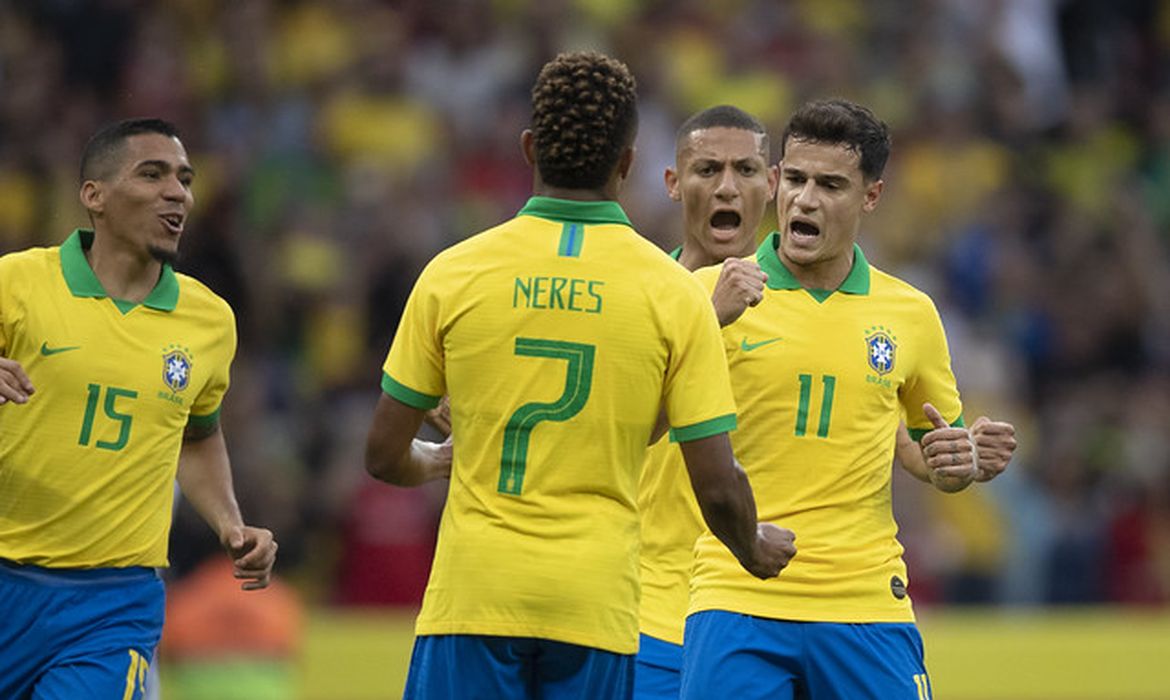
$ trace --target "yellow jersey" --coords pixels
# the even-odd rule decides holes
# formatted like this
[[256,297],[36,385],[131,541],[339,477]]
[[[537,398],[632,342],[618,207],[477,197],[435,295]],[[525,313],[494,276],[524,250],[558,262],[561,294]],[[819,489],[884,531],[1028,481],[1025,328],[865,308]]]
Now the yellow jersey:
[[[852,270],[839,289],[831,292],[803,289],[777,256],[778,233],[764,240],[755,257],[768,276],[763,301],[722,330],[734,391],[744,422],[731,436],[733,448],[753,484],[760,519],[794,530],[798,552],[779,577],[763,582],[748,575],[708,532],[696,543],[689,612],[716,609],[775,619],[853,623],[914,621],[907,576],[891,506],[891,475],[897,428],[903,413],[915,439],[932,428],[921,407],[928,400],[954,425],[962,425],[961,407],[942,324],[931,299],[908,284],[870,266],[856,245]],[[720,270],[714,266],[694,273],[711,290]]]
[[415,408],[430,408],[449,393],[455,450],[447,503],[442,517],[435,560],[417,624],[418,635],[467,634],[539,637],[629,654],[637,650],[638,544],[637,482],[647,442],[662,406],[679,440],[697,439],[730,431],[736,420],[716,318],[702,288],[691,275],[634,231],[617,202],[581,202],[533,196],[515,218],[441,252],[422,272],[411,294],[385,364],[382,387],[387,394]]
[[0,355],[20,362],[36,389],[27,404],[0,404],[0,559],[53,568],[166,566],[176,468],[184,430],[189,421],[215,421],[229,381],[229,367],[236,345],[234,317],[228,305],[199,282],[164,265],[158,284],[140,305],[110,299],[87,262],[84,251],[92,244],[93,231],[77,230],[60,247],[31,249],[0,257]]
[[642,633],[681,646],[689,598],[689,586],[695,541],[706,527],[692,489],[682,452],[678,445],[665,438],[650,447],[647,453],[639,486],[639,507],[641,514],[640,578],[642,589],[639,628]]

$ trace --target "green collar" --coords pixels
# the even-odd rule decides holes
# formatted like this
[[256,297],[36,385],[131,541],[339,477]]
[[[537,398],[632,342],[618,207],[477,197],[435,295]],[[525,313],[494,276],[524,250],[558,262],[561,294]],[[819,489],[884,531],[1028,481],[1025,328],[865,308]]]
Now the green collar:
[[678,261],[680,258],[682,250],[682,245],[669,252],[669,255],[673,260]]
[[[767,285],[772,290],[794,290],[803,288],[778,257],[777,251],[780,240],[778,232],[772,232],[760,245],[757,252],[757,262],[768,276]],[[870,267],[860,247],[855,242],[853,264],[849,274],[836,290],[807,290],[821,301],[835,291],[858,295],[868,295],[870,287]]]
[[[71,293],[76,297],[106,298],[108,294],[92,270],[85,256],[85,250],[89,249],[93,243],[94,231],[85,229],[76,229],[60,247],[60,257],[63,276]],[[163,311],[173,311],[177,304],[179,293],[178,281],[170,265],[164,263],[160,277],[156,285],[146,299],[142,302],[144,306]]]
[[619,204],[615,201],[585,201],[569,200],[540,196],[532,196],[517,215],[529,215],[560,222],[591,224],[620,224],[633,228],[631,223]]

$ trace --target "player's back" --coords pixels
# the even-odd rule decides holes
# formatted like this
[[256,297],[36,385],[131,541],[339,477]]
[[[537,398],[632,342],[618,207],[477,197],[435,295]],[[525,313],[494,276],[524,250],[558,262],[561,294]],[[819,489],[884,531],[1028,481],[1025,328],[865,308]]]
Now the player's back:
[[[537,197],[516,218],[441,253],[421,276],[394,345],[406,352],[436,352],[451,400],[455,453],[450,491],[431,579],[419,622],[419,634],[467,633],[541,637],[628,653],[635,651],[637,628],[637,480],[647,441],[664,397],[676,389],[697,400],[672,412],[672,424],[681,427],[724,419],[734,408],[721,400],[703,401],[701,383],[675,376],[690,337],[714,330],[714,319],[700,286],[684,270],[630,228],[616,202],[573,202]],[[721,382],[719,372],[709,372],[704,381]],[[404,333],[426,336],[402,343]],[[433,328],[417,322],[418,318],[433,318]],[[711,363],[721,368],[723,359],[715,352]]]

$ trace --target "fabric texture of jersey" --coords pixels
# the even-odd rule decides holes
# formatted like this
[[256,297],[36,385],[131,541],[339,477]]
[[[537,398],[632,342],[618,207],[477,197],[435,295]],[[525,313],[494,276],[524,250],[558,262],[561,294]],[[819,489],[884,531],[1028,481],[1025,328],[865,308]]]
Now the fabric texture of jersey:
[[712,697],[744,700],[932,700],[932,691],[924,663],[924,651],[921,637],[914,623],[825,623],[776,620],[714,610],[697,613],[688,618],[680,695],[683,700],[707,700]]
[[429,408],[447,392],[458,444],[432,572],[417,625],[418,635],[479,634],[545,638],[632,655],[637,649],[638,573],[637,483],[648,438],[662,406],[678,439],[693,440],[729,431],[736,421],[715,314],[696,279],[634,231],[615,202],[577,202],[534,196],[517,217],[440,253],[423,271],[409,299],[384,367],[383,390],[416,408]]
[[640,578],[641,582],[640,632],[677,645],[683,644],[683,629],[689,601],[689,583],[693,561],[694,543],[705,527],[679,445],[662,438],[648,449],[639,486],[639,507],[641,514]]
[[36,389],[27,404],[0,404],[0,559],[53,568],[165,566],[177,461],[185,426],[191,421],[214,420],[229,382],[229,367],[236,345],[234,317],[228,305],[199,282],[165,267],[156,286],[142,304],[134,305],[109,299],[84,256],[93,232],[78,230],[59,247],[32,249],[0,257],[0,355],[20,362]]
[[[799,551],[778,578],[762,581],[749,576],[708,532],[698,539],[689,611],[719,609],[770,618],[832,622],[912,622],[913,618],[906,571],[891,505],[892,463],[898,424],[904,410],[908,427],[916,437],[933,427],[922,411],[924,402],[931,402],[949,422],[962,426],[961,407],[942,324],[932,301],[924,293],[868,264],[859,247],[855,247],[853,268],[839,289],[831,293],[803,289],[776,255],[777,233],[761,244],[756,259],[768,276],[763,301],[722,330],[734,391],[743,422],[731,436],[734,451],[753,484],[759,518],[793,530]],[[709,290],[714,288],[720,269],[712,266],[694,273]]]

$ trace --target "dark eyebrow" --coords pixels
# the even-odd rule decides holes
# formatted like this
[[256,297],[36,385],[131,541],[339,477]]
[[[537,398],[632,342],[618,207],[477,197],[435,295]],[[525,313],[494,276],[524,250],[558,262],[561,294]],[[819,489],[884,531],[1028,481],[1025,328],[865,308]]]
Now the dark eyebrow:
[[[812,177],[820,184],[842,186],[848,185],[850,181],[848,177],[837,174],[825,174]],[[782,173],[789,176],[794,175],[809,177],[807,173],[800,169],[795,167],[788,166],[783,168]]]
[[842,186],[849,184],[849,178],[839,175],[830,174],[817,177],[817,180],[823,184],[828,184]]
[[[165,171],[171,170],[172,166],[170,162],[163,160],[153,159],[151,160],[145,160],[137,164],[136,169],[147,167],[155,167]],[[178,173],[194,176],[195,172],[194,168],[189,165],[183,164],[177,168]]]

